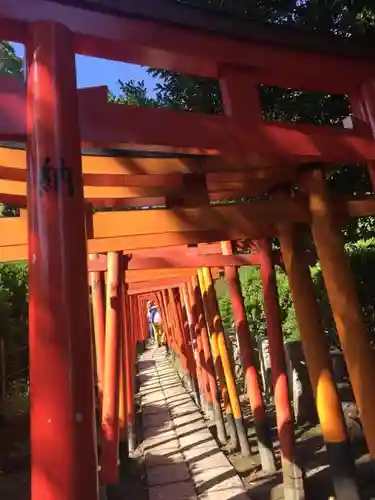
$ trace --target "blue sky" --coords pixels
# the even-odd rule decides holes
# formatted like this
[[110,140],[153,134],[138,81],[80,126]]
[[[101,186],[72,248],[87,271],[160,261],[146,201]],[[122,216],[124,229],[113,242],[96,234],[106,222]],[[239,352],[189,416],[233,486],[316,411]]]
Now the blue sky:
[[[79,88],[103,85],[107,85],[112,92],[116,94],[119,89],[117,83],[118,79],[125,81],[131,80],[140,81],[144,80],[145,84],[152,96],[155,85],[155,81],[151,76],[147,74],[146,69],[140,66],[90,57],[78,55],[76,56],[77,70],[77,82]],[[18,57],[24,57],[24,46],[17,43],[12,43]]]

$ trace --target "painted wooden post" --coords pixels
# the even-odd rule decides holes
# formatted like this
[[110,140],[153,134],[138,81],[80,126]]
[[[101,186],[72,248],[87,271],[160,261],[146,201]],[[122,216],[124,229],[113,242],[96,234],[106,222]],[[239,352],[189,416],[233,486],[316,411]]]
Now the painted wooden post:
[[95,438],[92,348],[90,332],[87,257],[80,138],[76,84],[74,36],[65,26],[50,22],[35,22],[29,24],[27,52],[28,73],[27,98],[28,223],[29,241],[29,326],[31,417],[31,500],[91,500],[98,498],[97,455]]
[[213,419],[217,432],[217,437],[220,443],[225,444],[227,441],[226,433],[221,408],[218,389],[216,379],[213,359],[213,355],[211,352],[210,341],[207,326],[204,303],[202,298],[202,294],[200,286],[201,281],[202,291],[204,286],[203,277],[199,281],[197,276],[192,277],[192,287],[193,287],[198,318],[198,326],[201,334],[205,365],[207,372],[207,376],[212,402],[212,407]]
[[[321,321],[313,283],[305,257],[303,248],[296,228],[288,224],[279,224],[278,228],[280,244],[284,262],[288,276],[303,348],[315,399],[322,432],[325,442],[336,496],[337,500],[355,499],[360,500],[360,495],[356,478],[356,470],[340,400],[333,374],[333,369],[326,337]],[[282,195],[276,199],[284,199]]]
[[[95,353],[97,377],[97,382],[100,400],[102,405],[104,370],[104,359],[105,337],[105,294],[104,273],[102,272],[96,271],[89,274],[91,289],[92,303],[93,323],[94,329],[95,349]],[[89,257],[91,261],[96,259],[98,255],[92,254]]]
[[104,484],[114,484],[118,482],[118,471],[119,423],[120,379],[121,347],[122,319],[122,279],[123,274],[122,257],[122,253],[118,252],[109,252],[107,259],[108,264],[107,279],[106,308],[105,360],[104,363],[104,375],[102,421],[103,436],[102,439],[102,462],[101,479]]
[[213,284],[211,270],[208,268],[203,268],[203,276],[208,302],[208,307],[211,314],[213,331],[216,333],[218,348],[222,365],[230,403],[233,415],[235,427],[242,455],[245,456],[250,456],[250,448],[244,423],[235,381],[230,361],[223,327],[218,307],[215,290]]
[[167,314],[165,305],[162,291],[158,291],[156,294],[158,305],[161,313],[163,326],[164,338],[166,351],[169,352],[171,345],[170,331],[169,328]]
[[284,495],[286,499],[304,499],[304,490],[302,472],[296,462],[296,455],[294,429],[292,411],[290,402],[285,354],[278,299],[275,270],[273,266],[271,244],[267,239],[256,241],[261,261],[260,272],[263,288],[265,313],[271,365],[271,371],[275,402],[277,426],[280,445],[283,475]]
[[192,383],[190,379],[189,367],[187,355],[187,346],[186,348],[182,330],[181,320],[178,313],[175,294],[172,289],[168,289],[169,298],[169,302],[171,310],[175,337],[176,341],[178,359],[180,367],[182,371],[182,378],[187,385],[191,388],[192,387]]
[[202,369],[197,345],[196,332],[192,314],[190,301],[186,283],[180,287],[180,291],[184,322],[186,326],[186,335],[188,335],[191,348],[191,354],[192,360],[191,362],[193,374],[197,384],[195,395],[197,404],[201,406],[204,411],[207,411],[204,384],[202,377]]
[[208,377],[209,377],[204,353],[202,335],[199,322],[196,299],[193,286],[190,281],[186,286],[187,299],[189,299],[191,320],[191,327],[193,331],[193,338],[195,343],[197,364],[200,373],[202,396],[205,403],[205,410],[207,415],[211,418],[212,414],[212,408],[213,404]]
[[[225,275],[228,285],[229,293],[232,306],[242,365],[247,391],[254,420],[254,424],[257,438],[258,446],[262,469],[266,472],[271,473],[275,472],[276,468],[269,425],[266,416],[259,378],[254,360],[254,349],[245,310],[238,273],[236,267],[225,267]],[[233,253],[231,242],[222,242],[222,250],[224,255],[232,255]]]
[[128,444],[129,453],[133,453],[136,447],[135,424],[134,393],[134,379],[135,375],[134,371],[135,357],[135,317],[133,305],[134,297],[125,293],[125,300],[126,320],[124,324],[126,325],[124,339],[125,372],[126,388],[126,402],[127,422]]
[[369,396],[369,392],[375,383],[375,353],[371,346],[371,336],[365,324],[358,297],[354,277],[345,250],[339,222],[336,220],[329,192],[326,185],[323,172],[316,170],[311,170],[302,177],[301,184],[309,192],[309,205],[312,218],[311,227],[328,294],[354,393],[364,431],[371,456],[375,460],[375,428],[373,424],[375,417],[375,399]]

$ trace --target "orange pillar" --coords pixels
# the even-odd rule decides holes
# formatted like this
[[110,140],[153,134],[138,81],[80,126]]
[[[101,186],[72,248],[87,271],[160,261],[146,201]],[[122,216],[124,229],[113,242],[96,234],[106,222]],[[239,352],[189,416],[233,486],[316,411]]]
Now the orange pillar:
[[375,460],[375,428],[373,424],[375,417],[375,400],[371,396],[371,388],[375,383],[375,354],[371,346],[371,336],[365,325],[356,289],[355,281],[345,251],[340,225],[335,218],[332,202],[325,181],[323,172],[315,169],[303,175],[302,184],[309,194],[309,205],[312,219],[311,227],[337,329],[345,358],[355,397],[371,457]]
[[128,435],[127,412],[127,377],[126,379],[127,369],[126,365],[127,361],[127,347],[126,336],[128,331],[127,318],[128,311],[127,310],[126,304],[127,284],[123,278],[122,285],[121,301],[122,311],[121,347],[120,368],[120,396],[119,419],[120,445],[119,449],[120,457],[128,455]]
[[141,308],[142,326],[142,335],[141,335],[143,343],[145,347],[145,342],[147,341],[149,334],[148,327],[147,312],[146,314],[147,308],[147,301],[143,299],[140,303],[139,307]]
[[239,444],[234,417],[234,412],[231,404],[225,371],[225,359],[223,360],[219,345],[219,337],[217,329],[215,326],[215,305],[213,304],[213,300],[210,283],[211,276],[209,268],[198,269],[198,278],[202,294],[204,310],[207,321],[208,332],[209,334],[213,360],[216,375],[219,380],[222,398],[225,410],[227,423],[229,434],[230,445],[231,449],[237,449]]
[[[254,349],[245,310],[237,268],[233,267],[225,267],[225,275],[228,285],[230,299],[231,301],[243,371],[251,409],[253,414],[255,430],[257,438],[259,454],[262,468],[265,472],[272,473],[276,471],[276,468],[269,425],[267,419],[257,369],[254,360]],[[224,255],[233,255],[232,245],[230,241],[226,242],[222,242],[222,250]]]
[[[221,408],[214,367],[213,356],[211,352],[210,342],[207,329],[207,324],[201,290],[197,276],[192,277],[192,285],[194,290],[195,302],[197,310],[198,320],[198,325],[201,335],[205,366],[207,370],[207,376],[212,402],[212,409],[213,419],[217,432],[217,437],[220,443],[225,444],[227,440],[225,428]],[[202,286],[204,288],[203,278],[201,278]]]
[[302,472],[296,462],[295,438],[293,420],[289,394],[283,335],[279,307],[275,271],[273,266],[271,244],[267,239],[256,241],[261,261],[260,272],[263,287],[264,303],[271,367],[271,371],[275,402],[277,426],[279,438],[283,473],[284,493],[286,498],[304,498]]
[[163,290],[162,294],[166,310],[167,320],[168,324],[168,328],[171,341],[171,347],[172,349],[171,354],[174,360],[178,355],[178,348],[176,338],[174,325],[173,318],[172,309],[170,301],[169,292],[168,290]]
[[205,411],[207,411],[204,384],[202,378],[202,369],[198,352],[196,335],[195,334],[195,326],[193,320],[191,306],[186,283],[180,287],[181,299],[185,323],[186,325],[186,334],[188,335],[191,348],[192,366],[193,376],[197,382],[196,400],[197,404],[200,404]]
[[105,353],[104,372],[103,400],[102,419],[103,438],[102,449],[102,464],[101,479],[104,484],[113,484],[118,482],[118,466],[119,426],[120,374],[122,317],[122,277],[123,273],[122,264],[122,252],[109,252],[107,259],[108,266],[107,275],[106,316]]
[[188,388],[192,393],[196,403],[199,404],[199,394],[198,384],[196,376],[195,364],[189,327],[186,315],[186,311],[183,307],[179,288],[173,288],[173,294],[175,303],[178,322],[182,336],[182,347],[186,355],[188,374],[187,380],[188,384]]
[[124,366],[125,362],[124,357],[124,331],[122,331],[121,340],[121,349],[120,372],[120,380],[119,403],[119,433],[120,449],[123,444],[127,444],[127,440],[126,407],[126,385],[124,371]]
[[[313,283],[300,240],[296,228],[289,224],[278,224],[279,238],[283,259],[289,279],[294,306],[304,352],[311,382],[315,397],[317,410],[329,460],[332,478],[337,499],[361,499],[356,479],[356,469],[340,400],[333,374],[332,364],[326,337],[321,321]],[[284,195],[280,196],[280,200],[285,199]]]
[[74,35],[64,26],[50,22],[29,23],[27,52],[28,74],[27,99],[28,224],[29,244],[29,325],[31,420],[31,496],[33,500],[93,500],[98,498],[97,455],[95,438],[92,351],[89,313],[87,255],[85,232],[85,222],[74,48]]
[[162,290],[160,293],[163,305],[166,324],[165,322],[166,327],[168,342],[168,350],[169,354],[174,352],[176,348],[174,338],[172,325],[172,321],[170,315],[168,300],[168,295],[166,290]]
[[218,307],[215,290],[213,284],[211,270],[206,267],[203,270],[203,276],[208,302],[208,307],[210,311],[213,323],[212,326],[217,337],[218,348],[221,360],[230,403],[231,406],[236,430],[242,455],[245,456],[250,456],[250,448],[244,424],[236,385],[230,361],[223,327]]
[[185,382],[191,387],[189,368],[187,354],[187,350],[185,345],[183,336],[182,331],[182,327],[178,313],[177,306],[174,293],[172,289],[168,289],[169,298],[169,302],[171,310],[173,324],[175,337],[176,341],[177,353],[179,363],[182,370],[182,377]]
[[163,330],[165,339],[165,345],[167,352],[169,351],[171,344],[170,334],[168,326],[168,321],[167,316],[166,309],[163,297],[163,294],[160,290],[156,295],[159,308],[161,312],[163,326]]
[[199,370],[201,382],[202,396],[205,403],[207,414],[211,416],[212,412],[212,397],[211,395],[208,377],[208,372],[205,360],[203,346],[201,328],[200,330],[196,299],[192,283],[187,283],[186,286],[187,300],[189,300],[191,321],[192,334],[195,345],[195,351],[197,367],[199,366]]
[[126,318],[126,326],[124,338],[125,342],[124,350],[125,364],[126,398],[127,425],[128,441],[128,447],[130,453],[134,452],[136,446],[135,429],[134,393],[134,368],[133,364],[135,361],[135,357],[134,353],[135,351],[134,332],[135,318],[133,306],[134,296],[129,296],[126,292],[125,296]]
[[[105,335],[105,309],[104,305],[105,297],[104,274],[103,272],[96,271],[89,273],[90,280],[92,301],[93,321],[94,328],[95,350],[97,373],[97,382],[100,400],[102,405],[104,372],[104,357]],[[97,259],[97,255],[92,254],[88,257],[92,260]]]

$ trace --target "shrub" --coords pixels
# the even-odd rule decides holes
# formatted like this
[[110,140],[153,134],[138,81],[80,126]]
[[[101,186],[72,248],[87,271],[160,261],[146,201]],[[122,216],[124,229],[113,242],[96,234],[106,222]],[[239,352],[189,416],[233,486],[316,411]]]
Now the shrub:
[[[375,290],[373,284],[375,280],[375,238],[360,240],[355,243],[346,244],[346,248],[350,263],[356,281],[359,299],[367,326],[372,334],[375,342]],[[240,278],[246,311],[251,333],[256,340],[266,337],[266,328],[263,301],[263,291],[258,267],[253,266],[240,268]],[[282,325],[285,340],[298,340],[299,332],[289,286],[288,278],[282,269],[276,268],[276,275]],[[316,294],[324,328],[329,338],[331,345],[335,346],[339,345],[337,332],[319,263],[310,269],[315,286]],[[233,316],[227,287],[224,277],[217,288],[218,292],[220,310],[225,329],[233,328]]]

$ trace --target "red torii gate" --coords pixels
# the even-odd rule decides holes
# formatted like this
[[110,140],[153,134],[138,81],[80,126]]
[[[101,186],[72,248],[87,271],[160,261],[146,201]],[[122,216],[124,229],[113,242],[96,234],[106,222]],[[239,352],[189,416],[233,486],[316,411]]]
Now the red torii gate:
[[[358,57],[350,51],[313,47],[314,51],[298,51],[284,44],[275,47],[275,40],[264,43],[187,28],[145,19],[121,18],[42,0],[3,0],[0,10],[0,28],[3,38],[26,42],[28,57],[27,120],[23,120],[22,98],[14,108],[10,100],[1,103],[0,139],[27,142],[29,180],[27,202],[29,222],[31,390],[36,404],[32,405],[33,497],[40,499],[66,500],[93,499],[97,497],[95,446],[90,415],[93,407],[88,314],[85,298],[87,291],[87,260],[80,146],[113,147],[124,150],[137,148],[166,153],[203,154],[206,158],[199,174],[226,172],[231,169],[252,170],[248,180],[263,179],[267,182],[256,187],[262,191],[278,184],[280,171],[288,169],[288,180],[299,181],[308,195],[307,220],[311,224],[334,314],[338,325],[347,362],[371,454],[375,457],[374,405],[368,398],[364,378],[375,381],[375,368],[350,272],[346,264],[337,220],[320,171],[305,173],[300,179],[297,165],[315,163],[372,163],[375,158],[375,147],[372,134],[374,65],[370,57]],[[220,79],[226,116],[209,116],[178,113],[167,110],[141,109],[108,104],[103,91],[87,92],[87,102],[79,108],[75,81],[74,52],[146,64]],[[366,124],[353,130],[262,122],[256,86],[261,83],[304,89],[348,94],[355,107],[355,117]],[[302,339],[310,354],[308,361],[319,400],[321,392],[330,396],[330,417],[335,414],[335,392],[324,355],[312,351],[312,327],[302,320],[314,310],[313,293],[308,301],[302,299],[309,282],[291,225],[300,220],[298,216],[285,216],[285,224],[273,209],[289,202],[287,194],[279,204],[270,204],[269,219],[275,218],[276,232],[280,237],[301,328]],[[320,403],[318,403],[324,436],[337,463],[346,456],[345,433],[337,422],[332,430]],[[285,478],[290,470],[290,450],[281,436],[290,436],[290,414],[278,415]],[[214,306],[209,275],[202,282],[211,314]],[[282,366],[273,367],[276,387],[282,381],[284,399],[286,383]],[[60,172],[55,191],[48,191],[50,166]],[[269,254],[263,246],[263,269],[271,270]],[[10,193],[11,197],[25,207],[25,194]],[[46,357],[52,365],[48,381],[42,365]],[[275,302],[270,300],[268,317],[275,322]],[[107,296],[107,300],[118,299],[119,289],[115,287]],[[118,363],[114,349],[113,377]],[[59,389],[60,404],[56,405],[56,385]],[[189,195],[181,198],[182,205],[189,203]],[[57,448],[60,452],[59,459],[52,459]],[[117,319],[112,317],[107,320],[114,326]],[[336,486],[340,491],[339,478],[336,474]],[[236,218],[237,232],[242,221]]]

